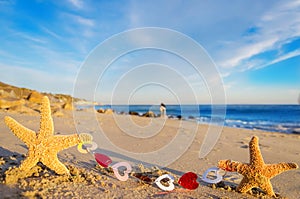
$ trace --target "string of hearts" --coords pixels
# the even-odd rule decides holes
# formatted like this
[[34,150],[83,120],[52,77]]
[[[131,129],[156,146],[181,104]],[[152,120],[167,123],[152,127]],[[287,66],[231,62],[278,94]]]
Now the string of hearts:
[[[85,133],[80,133],[79,136],[82,142],[78,144],[77,148],[80,153],[91,153],[94,157],[97,163],[103,167],[107,168],[112,162],[111,158],[104,154],[92,152],[98,148],[97,144],[93,140],[92,135]],[[111,166],[113,170],[114,174],[118,180],[123,181],[127,181],[132,170],[131,165],[127,162],[119,162]],[[193,190],[198,188],[199,184],[197,180],[199,176],[195,173],[191,172],[187,172],[179,178],[178,183],[183,187],[189,190]],[[223,176],[220,169],[216,167],[213,167],[206,170],[203,174],[201,180],[207,183],[215,184],[220,182],[223,180]],[[169,174],[163,174],[155,180],[155,184],[161,189],[165,191],[173,191],[175,188],[174,182],[175,180],[173,176]],[[209,173],[213,173],[214,177],[208,177]],[[119,174],[122,167],[123,169],[123,175]],[[164,184],[168,184],[168,186],[162,185],[162,181],[167,182]]]

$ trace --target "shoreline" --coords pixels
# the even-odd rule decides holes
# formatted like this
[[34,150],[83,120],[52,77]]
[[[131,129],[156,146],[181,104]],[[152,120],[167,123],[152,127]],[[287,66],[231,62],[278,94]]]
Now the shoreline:
[[[243,115],[236,116],[231,114],[227,115],[229,110],[225,109],[227,110],[225,114],[223,119],[217,115],[213,118],[217,118],[223,121],[222,126],[237,128],[241,128],[253,130],[259,130],[272,132],[276,132],[288,134],[300,134],[300,119],[292,119],[292,121],[287,122],[287,117],[283,122],[279,121],[273,120],[272,116],[267,116],[263,119],[259,118],[252,118],[250,119],[246,117],[247,113],[243,113]],[[121,115],[135,115],[143,117],[160,117],[159,106],[157,105],[100,105],[96,106],[90,105],[88,106],[75,106],[77,110],[94,109],[100,113],[105,113],[106,110],[111,110],[111,111]],[[176,119],[190,121],[195,122],[198,124],[210,124],[211,114],[206,112],[206,110],[203,111],[199,110],[196,115],[190,108],[184,109],[183,114],[179,112],[180,105],[170,105],[174,109],[167,111],[167,117],[170,119]],[[274,106],[285,106],[294,107],[293,111],[298,111],[300,112],[299,105],[263,105],[259,104],[255,105],[245,105],[242,104],[238,105],[230,105],[238,107],[242,112],[250,106],[255,107],[271,107],[263,111],[262,108],[261,112],[267,111],[268,112],[270,108]],[[190,107],[200,106],[204,106],[204,110],[211,105],[182,105]],[[297,112],[295,112],[293,117],[296,117]],[[242,117],[239,120],[238,117]],[[286,113],[280,113],[283,114],[288,114]],[[280,108],[284,109],[285,107]],[[229,108],[232,109],[233,107]]]

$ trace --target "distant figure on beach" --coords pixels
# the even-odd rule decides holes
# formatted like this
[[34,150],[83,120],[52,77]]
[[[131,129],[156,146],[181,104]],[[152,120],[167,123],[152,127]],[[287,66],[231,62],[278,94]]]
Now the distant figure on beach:
[[161,103],[160,107],[161,117],[164,118],[166,117],[166,108],[165,104]]

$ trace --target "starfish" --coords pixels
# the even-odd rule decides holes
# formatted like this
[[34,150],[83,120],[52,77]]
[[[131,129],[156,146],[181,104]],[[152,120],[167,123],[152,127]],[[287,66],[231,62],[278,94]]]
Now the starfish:
[[295,163],[287,163],[269,164],[265,164],[259,147],[258,141],[258,137],[254,136],[251,140],[249,144],[250,156],[250,163],[242,163],[230,160],[222,160],[218,162],[218,167],[224,170],[232,172],[237,172],[243,175],[244,177],[238,186],[237,189],[238,192],[245,193],[249,191],[254,187],[258,187],[265,191],[267,195],[275,196],[270,179],[283,172],[289,170],[298,168],[298,165]]
[[51,115],[51,111],[49,99],[46,95],[42,100],[41,110],[40,117],[40,128],[38,133],[25,127],[16,121],[12,118],[8,116],[5,117],[5,121],[6,125],[10,128],[13,133],[26,144],[28,148],[28,152],[25,160],[21,164],[19,168],[20,172],[25,172],[31,169],[39,162],[43,163],[46,166],[58,174],[69,174],[69,170],[61,163],[57,157],[57,153],[63,150],[80,143],[81,142],[78,134],[68,135],[54,135],[54,130],[53,121]]

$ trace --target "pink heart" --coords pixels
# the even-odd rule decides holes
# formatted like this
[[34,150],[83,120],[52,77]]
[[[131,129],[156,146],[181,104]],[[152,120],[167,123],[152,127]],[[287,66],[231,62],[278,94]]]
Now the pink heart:
[[197,189],[199,185],[198,181],[197,183],[197,178],[198,178],[197,174],[196,174],[192,172],[187,172],[189,173],[186,173],[182,176],[181,177],[178,182],[181,186],[187,189],[192,190]]
[[100,165],[104,167],[108,167],[108,165],[112,163],[112,160],[107,156],[103,154],[97,153],[94,154],[95,159]]
[[[128,175],[132,170],[132,168],[130,164],[126,162],[121,162],[114,164],[112,167],[114,173],[117,178],[121,181],[125,181],[127,180],[129,176]],[[127,169],[125,170],[123,175],[120,175],[119,170],[120,167],[124,167]]]

